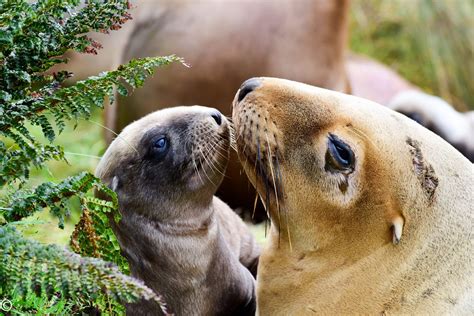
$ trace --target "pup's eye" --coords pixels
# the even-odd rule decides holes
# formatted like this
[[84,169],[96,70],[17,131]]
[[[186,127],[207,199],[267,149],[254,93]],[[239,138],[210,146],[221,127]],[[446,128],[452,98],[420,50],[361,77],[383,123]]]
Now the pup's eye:
[[168,146],[168,142],[166,138],[165,137],[161,137],[155,141],[153,145],[154,147],[157,151],[161,151],[166,150],[167,146]]
[[164,158],[167,154],[170,146],[170,142],[168,138],[166,136],[162,135],[152,140],[151,147],[151,152],[152,156],[156,161],[156,159],[160,160]]
[[355,157],[353,152],[350,147],[336,136],[332,134],[329,134],[328,141],[328,150],[326,154],[326,162],[333,169],[343,171],[352,171],[354,166]]

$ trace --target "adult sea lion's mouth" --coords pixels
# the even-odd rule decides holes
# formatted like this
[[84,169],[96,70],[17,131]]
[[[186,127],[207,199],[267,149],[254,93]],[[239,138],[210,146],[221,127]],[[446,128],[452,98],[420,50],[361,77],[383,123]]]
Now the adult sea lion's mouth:
[[264,151],[259,150],[255,153],[248,149],[248,146],[243,145],[244,150],[240,151],[241,155],[245,160],[244,163],[247,173],[253,174],[255,181],[254,185],[267,209],[272,199],[280,199],[282,194],[281,193],[282,189],[281,184],[281,175],[279,165],[279,160],[277,155],[268,156]]

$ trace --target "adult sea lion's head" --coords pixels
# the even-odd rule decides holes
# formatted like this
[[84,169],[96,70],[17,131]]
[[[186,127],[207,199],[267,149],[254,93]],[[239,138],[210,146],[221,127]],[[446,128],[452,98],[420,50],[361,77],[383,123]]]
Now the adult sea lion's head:
[[[456,163],[466,164],[466,160],[448,144],[432,133],[404,116],[367,100],[287,80],[272,78],[254,78],[245,81],[235,96],[233,104],[233,120],[235,125],[238,154],[246,172],[267,208],[274,228],[270,234],[278,237],[278,246],[290,246],[311,251],[323,251],[328,248],[349,260],[358,258],[377,247],[390,242],[398,243],[402,235],[409,236],[416,225],[418,233],[430,225],[428,219],[436,209],[433,205],[438,199],[440,176],[456,177]],[[447,186],[440,190],[450,190]]]
[[156,217],[161,220],[174,218],[181,214],[174,214],[172,210],[191,209],[209,204],[223,177],[228,160],[230,139],[229,126],[225,117],[215,109],[199,106],[182,106],[154,112],[128,125],[109,146],[96,170],[96,174],[118,194],[120,209],[144,213],[143,215]]

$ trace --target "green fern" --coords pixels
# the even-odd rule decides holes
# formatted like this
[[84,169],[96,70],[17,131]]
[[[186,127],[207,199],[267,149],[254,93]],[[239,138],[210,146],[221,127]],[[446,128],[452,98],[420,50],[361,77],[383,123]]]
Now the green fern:
[[[32,315],[71,315],[79,313],[81,311],[87,312],[89,306],[80,302],[75,302],[56,296],[49,297],[44,294],[40,296],[32,293],[22,297],[19,293],[14,293],[12,300],[10,301],[11,305],[9,312],[14,315],[23,315],[27,314]],[[8,304],[7,308],[10,307]]]
[[[46,161],[53,159],[57,160],[64,159],[63,149],[59,146],[41,144],[36,141],[28,129],[24,127],[25,121],[41,127],[46,138],[52,141],[56,138],[50,120],[44,115],[51,114],[54,118],[56,124],[62,126],[65,119],[89,118],[93,107],[103,108],[104,98],[113,96],[114,87],[118,86],[124,89],[117,89],[123,93],[128,93],[124,81],[133,89],[143,85],[145,78],[153,73],[155,68],[181,59],[174,56],[164,57],[146,58],[138,60],[132,60],[128,65],[120,66],[118,70],[103,73],[98,76],[81,81],[70,87],[57,90],[50,95],[42,96],[47,93],[41,89],[35,93],[35,97],[29,97],[19,100],[15,104],[9,103],[0,104],[0,134],[12,140],[14,144],[0,159],[0,185],[8,184],[16,180],[24,180],[28,178],[31,165],[38,167],[42,166]],[[5,143],[0,140],[0,149],[6,148]]]
[[[90,173],[84,172],[56,183],[46,182],[32,189],[28,182],[31,168],[42,168],[50,160],[65,160],[63,148],[53,143],[57,135],[63,131],[67,121],[89,118],[94,108],[103,108],[106,97],[112,100],[115,91],[124,95],[143,85],[146,78],[154,73],[154,68],[183,60],[174,56],[147,58],[132,61],[116,70],[102,73],[65,88],[61,84],[73,74],[65,71],[47,75],[46,71],[55,64],[67,61],[62,56],[69,49],[91,54],[96,54],[101,45],[87,37],[86,33],[90,31],[108,32],[117,29],[131,18],[127,11],[131,5],[125,0],[90,0],[85,2],[77,0],[39,0],[34,3],[24,0],[0,0],[0,298],[12,299],[18,313],[45,313],[80,312],[83,307],[91,306],[106,314],[124,313],[121,303],[145,299],[154,300],[166,311],[160,296],[149,289],[140,282],[126,275],[128,268],[127,262],[120,254],[118,243],[109,225],[109,220],[120,221],[115,194]],[[47,209],[57,219],[59,227],[63,227],[65,218],[69,215],[69,199],[79,199],[82,209],[82,217],[71,239],[71,246],[79,255],[53,245],[44,245],[23,238],[14,228],[22,219]],[[46,140],[37,139],[30,131],[33,126],[39,127]],[[92,197],[93,190],[102,192],[107,201]]]
[[163,307],[163,313],[167,313],[165,305],[161,297],[137,280],[122,274],[115,265],[93,258],[85,258],[54,245],[42,245],[36,242],[25,239],[18,233],[12,225],[7,225],[0,228],[0,293],[8,293],[8,289],[14,289],[20,296],[25,297],[33,295],[50,297],[57,295],[66,300],[79,301],[94,301],[103,293],[115,300],[123,302],[130,302],[142,298],[154,301]]

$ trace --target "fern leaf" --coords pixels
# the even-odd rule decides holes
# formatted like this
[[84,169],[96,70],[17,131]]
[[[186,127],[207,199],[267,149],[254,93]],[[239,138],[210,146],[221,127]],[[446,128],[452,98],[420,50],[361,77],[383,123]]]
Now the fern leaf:
[[42,245],[37,242],[25,239],[10,225],[0,227],[0,287],[3,293],[12,288],[22,296],[33,295],[39,296],[44,295],[50,297],[55,294],[60,294],[61,298],[75,300],[85,299],[89,301],[94,301],[104,294],[113,299],[122,302],[132,302],[140,299],[151,300],[155,302],[162,308],[163,312],[167,314],[166,306],[162,298],[147,287],[140,281],[121,273],[115,265],[95,258],[85,258],[54,245]]

